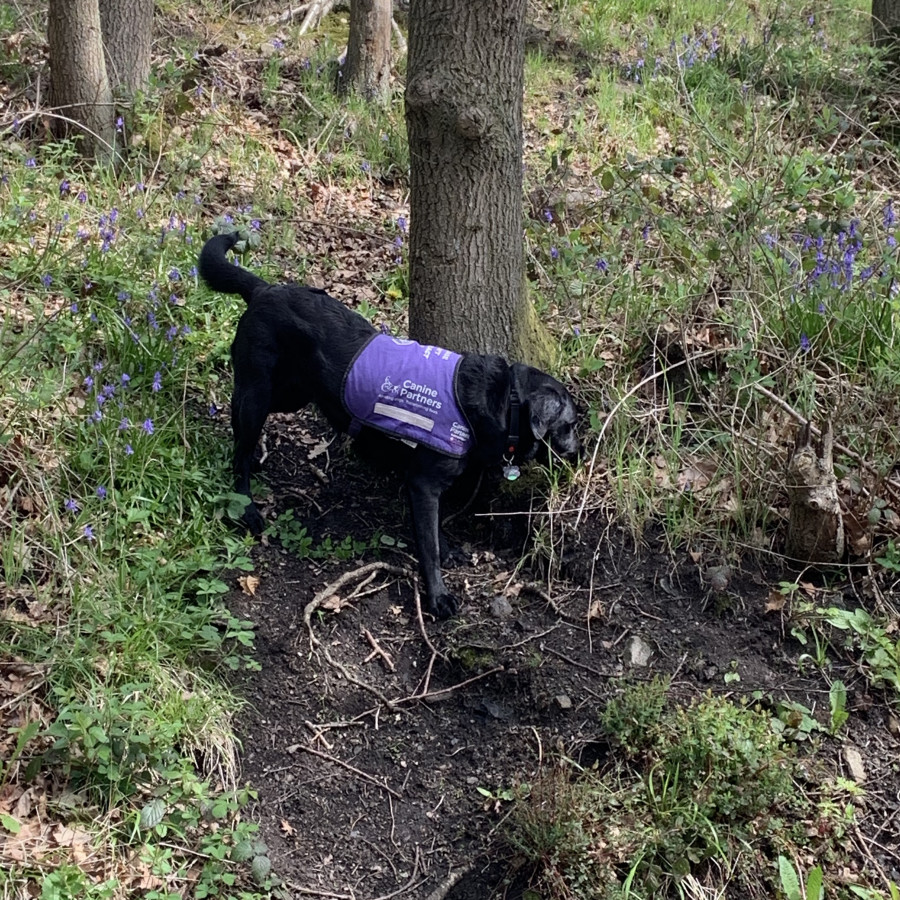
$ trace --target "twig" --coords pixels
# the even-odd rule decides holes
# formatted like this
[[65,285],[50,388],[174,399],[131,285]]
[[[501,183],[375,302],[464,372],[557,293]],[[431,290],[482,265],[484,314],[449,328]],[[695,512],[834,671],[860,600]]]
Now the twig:
[[335,4],[336,0],[311,0],[307,14],[299,28],[299,35],[305,34],[307,30],[318,25],[321,21],[330,11]]
[[607,678],[614,677],[614,673],[607,672],[603,672],[595,668],[579,662],[552,648],[541,644],[540,648],[542,652],[547,652],[558,657],[571,665],[582,669],[603,678]]
[[363,632],[366,638],[373,649],[372,653],[365,658],[364,662],[368,662],[376,656],[380,656],[391,673],[395,671],[395,665],[390,655],[380,646],[375,638],[367,628],[363,628]]
[[279,14],[275,14],[271,15],[264,20],[264,24],[268,26],[275,25],[284,24],[292,21],[308,10],[310,3],[305,3],[298,7],[293,7]]
[[333,750],[334,746],[324,737],[322,730],[309,720],[305,720],[304,724],[312,733],[315,740],[320,740],[327,749]]
[[321,590],[304,608],[303,620],[307,628],[311,648],[319,650],[329,664],[338,670],[347,681],[374,695],[387,707],[394,708],[394,702],[387,698],[379,689],[358,679],[341,663],[332,657],[327,646],[321,643],[314,634],[311,619],[314,611],[339,590],[342,586],[356,578],[364,577],[375,571],[386,571],[392,574],[409,576],[408,570],[381,562],[366,564],[355,570],[347,572]]
[[451,686],[429,693],[415,694],[393,702],[397,705],[415,700],[432,700],[451,693],[476,681],[483,679],[499,672],[505,671],[505,667],[501,665]]
[[284,883],[290,890],[302,895],[329,898],[329,900],[356,900],[355,894],[339,894],[305,887],[294,882],[285,880]]
[[402,795],[391,787],[381,782],[373,776],[343,761],[338,758],[315,749],[305,744],[296,744],[288,748],[288,752],[299,750],[306,752],[335,764],[349,771],[364,780],[383,790],[398,799],[402,799]]
[[311,620],[313,612],[342,587],[349,582],[363,577],[374,571],[385,571],[396,576],[410,576],[409,570],[381,562],[374,562],[345,573],[324,588],[308,603],[304,609],[303,620],[312,635]]
[[461,879],[475,867],[471,864],[460,869],[450,871],[448,875],[441,884],[436,887],[424,900],[443,900]]
[[561,609],[557,602],[550,596],[550,594],[537,585],[532,583],[526,583],[522,585],[521,591],[525,591],[534,595],[546,603],[560,618],[567,619],[571,621],[580,621],[577,617],[567,613]]
[[415,851],[415,856],[413,873],[406,884],[400,888],[387,894],[380,895],[373,900],[389,900],[400,895],[408,892],[414,887],[419,887],[422,882],[415,884],[414,883],[418,875],[421,858],[421,850],[417,844]]

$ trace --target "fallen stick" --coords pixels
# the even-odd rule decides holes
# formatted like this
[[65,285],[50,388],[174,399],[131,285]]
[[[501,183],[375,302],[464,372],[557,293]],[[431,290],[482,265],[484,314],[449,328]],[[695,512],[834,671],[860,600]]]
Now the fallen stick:
[[297,750],[301,750],[328,761],[346,769],[358,777],[383,790],[398,799],[402,799],[402,795],[391,787],[381,782],[373,776],[343,761],[338,758],[317,750],[305,744],[296,744],[288,748],[289,753]]

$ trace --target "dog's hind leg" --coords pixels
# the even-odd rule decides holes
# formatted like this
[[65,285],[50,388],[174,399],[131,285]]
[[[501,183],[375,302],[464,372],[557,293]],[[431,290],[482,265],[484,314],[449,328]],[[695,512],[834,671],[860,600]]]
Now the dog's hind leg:
[[270,408],[271,398],[271,391],[269,379],[254,380],[248,387],[236,384],[232,400],[232,424],[234,436],[234,447],[233,466],[236,491],[247,496],[250,501],[241,517],[253,535],[261,534],[265,526],[265,521],[252,499],[250,484],[250,476],[253,465],[253,456]]

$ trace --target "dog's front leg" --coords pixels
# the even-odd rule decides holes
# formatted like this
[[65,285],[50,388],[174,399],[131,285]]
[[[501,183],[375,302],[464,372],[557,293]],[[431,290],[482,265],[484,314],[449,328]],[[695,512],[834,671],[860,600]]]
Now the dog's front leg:
[[425,587],[427,610],[437,618],[446,618],[456,613],[459,604],[457,598],[450,593],[443,580],[441,572],[441,548],[439,520],[440,497],[445,486],[431,474],[418,473],[410,475],[407,479],[414,535],[420,571]]

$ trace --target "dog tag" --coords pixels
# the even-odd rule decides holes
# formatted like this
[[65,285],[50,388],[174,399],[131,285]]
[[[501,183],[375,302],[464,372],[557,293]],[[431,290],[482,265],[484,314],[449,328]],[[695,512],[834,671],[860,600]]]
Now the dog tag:
[[504,477],[509,481],[515,481],[520,475],[520,467],[513,465],[508,465],[503,468]]

